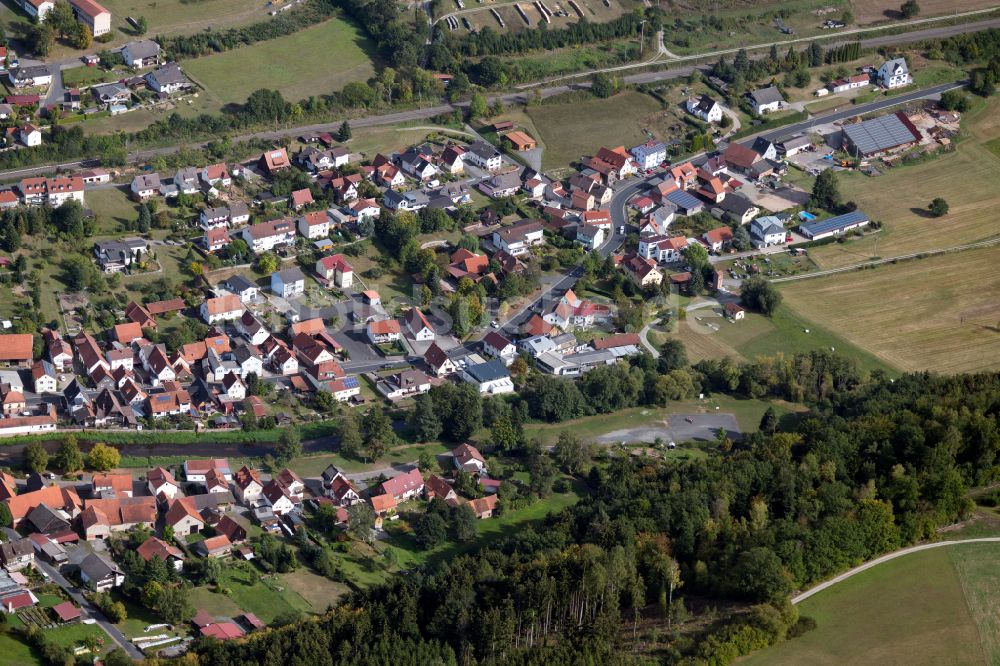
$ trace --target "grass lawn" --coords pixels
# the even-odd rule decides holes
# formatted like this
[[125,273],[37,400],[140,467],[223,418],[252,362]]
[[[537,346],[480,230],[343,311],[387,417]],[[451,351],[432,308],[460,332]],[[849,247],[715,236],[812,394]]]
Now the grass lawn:
[[40,666],[45,663],[42,660],[27,643],[23,642],[16,637],[3,632],[0,636],[0,655],[3,655],[3,663],[8,666]]
[[296,571],[279,576],[283,584],[303,598],[312,608],[315,613],[323,613],[329,605],[336,605],[341,598],[351,591],[345,584],[336,582],[317,574],[303,566]]
[[96,67],[89,67],[83,66],[62,70],[63,85],[66,87],[75,87],[93,85],[101,83],[117,81],[125,76],[121,72],[111,71]]
[[[826,330],[797,310],[795,305],[782,305],[770,318],[748,312],[744,320],[732,323],[706,309],[692,311],[681,321],[675,333],[684,344],[692,362],[708,358],[721,358],[727,356],[739,359],[751,360],[758,356],[770,356],[780,353],[790,354],[815,350],[835,350],[856,359],[861,367],[869,370],[879,368],[893,371],[893,366],[858,346],[854,345],[833,331],[838,329]],[[800,283],[804,288],[813,285],[814,279]],[[709,328],[708,323],[718,327],[717,333]]]
[[191,600],[196,609],[204,609],[214,616],[231,616],[246,612],[252,612],[268,624],[279,614],[296,611],[308,611],[312,609],[312,605],[296,592],[283,584],[280,576],[272,584],[278,589],[273,589],[263,582],[258,575],[256,582],[251,585],[249,575],[230,567],[224,570],[221,580],[222,586],[230,589],[233,594],[226,596],[203,587],[196,588],[191,591]]
[[138,217],[137,204],[130,199],[124,190],[117,188],[100,189],[86,192],[86,204],[93,212],[97,221],[95,236],[120,236],[135,232],[126,232],[122,225],[134,222]]
[[[810,249],[809,254],[821,269],[854,264],[871,258],[875,254],[876,236],[878,256],[886,257],[953,246],[998,235],[994,212],[1000,204],[1000,189],[995,186],[1000,178],[1000,158],[982,143],[1000,137],[1000,129],[992,119],[1000,108],[1000,103],[993,99],[977,114],[968,114],[964,123],[972,138],[959,142],[955,151],[916,165],[895,167],[874,178],[855,172],[839,173],[840,190],[845,201],[856,201],[860,210],[884,224],[880,233],[867,232],[864,238]],[[950,212],[942,218],[932,218],[926,213],[927,204],[939,195],[950,203]],[[911,198],[886,197],[884,192],[914,192]],[[914,191],[911,185],[919,181],[920,187]]]
[[436,455],[449,450],[445,445],[438,443],[408,445],[395,448],[377,461],[367,463],[354,459],[345,458],[337,454],[325,454],[306,456],[295,458],[288,467],[303,477],[318,477],[327,466],[332,464],[347,473],[362,472],[368,469],[381,469],[392,465],[409,463],[417,460],[422,452],[426,450]]
[[857,346],[902,370],[911,371],[927,370],[954,373],[1000,369],[1000,308],[996,296],[1000,283],[1000,273],[996,270],[1000,257],[1000,246],[979,249],[882,266],[872,270],[851,272],[779,285],[787,304],[804,317],[835,332]]
[[[247,3],[234,0],[200,0],[196,3],[183,0],[108,0],[102,4],[113,14],[112,27],[122,27],[131,32],[132,28],[126,21],[127,16],[144,16],[149,24],[149,35],[161,34],[194,33],[210,26],[215,29],[253,22],[264,21],[269,18],[264,3]],[[115,35],[115,44],[132,38],[120,30]]]
[[89,625],[80,623],[76,624],[64,625],[51,629],[45,630],[46,639],[54,643],[71,649],[82,645],[84,640],[90,636],[94,636],[104,641],[104,649],[110,649],[116,647],[114,643],[101,627],[95,624]]
[[[230,51],[184,62],[184,71],[226,103],[243,103],[251,92],[260,88],[278,89],[287,99],[297,101],[310,95],[338,90],[351,81],[365,81],[375,72],[369,55],[370,45],[354,25],[336,17],[325,22],[290,35]],[[302,57],[308,53],[322,54],[322,57]]]
[[659,103],[650,96],[630,91],[605,99],[589,98],[583,99],[573,98],[564,103],[550,103],[527,108],[526,112],[538,133],[537,139],[544,143],[546,149],[543,156],[542,167],[547,170],[567,166],[572,162],[578,161],[583,155],[593,155],[602,145],[611,148],[621,145],[628,147],[644,142],[649,138],[643,130],[649,123],[650,117],[660,115],[662,111]]
[[996,595],[998,584],[995,562],[1000,549],[996,544],[952,546],[904,556],[859,574],[799,604],[800,613],[817,621],[818,629],[754,655],[742,662],[747,665],[826,664],[870,664],[899,665],[996,663]]

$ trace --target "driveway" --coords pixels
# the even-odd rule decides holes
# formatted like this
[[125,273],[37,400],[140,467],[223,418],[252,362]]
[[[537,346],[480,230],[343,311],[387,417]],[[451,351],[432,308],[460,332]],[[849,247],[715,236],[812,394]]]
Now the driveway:
[[715,441],[719,429],[725,429],[727,436],[732,440],[740,439],[742,434],[735,416],[730,413],[715,413],[713,414],[670,414],[663,426],[649,426],[616,430],[597,437],[594,442],[600,445],[609,445],[627,442],[653,443],[658,437],[667,442],[698,441]]

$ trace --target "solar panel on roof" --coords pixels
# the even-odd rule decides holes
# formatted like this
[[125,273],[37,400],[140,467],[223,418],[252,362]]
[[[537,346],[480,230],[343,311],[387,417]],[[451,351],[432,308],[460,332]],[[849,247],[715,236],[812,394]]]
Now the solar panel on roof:
[[890,114],[845,127],[844,131],[859,153],[868,154],[884,151],[917,140],[913,133],[902,121],[897,114]]
[[800,232],[807,237],[812,237],[823,234],[838,231],[846,227],[860,223],[869,221],[869,217],[861,211],[853,211],[848,213],[821,221],[807,223],[800,225]]
[[343,379],[344,384],[345,388],[350,389],[359,388],[359,382],[357,377],[353,376],[348,376]]
[[678,190],[670,193],[666,198],[671,202],[684,209],[692,209],[703,205],[701,201],[692,195],[686,192]]

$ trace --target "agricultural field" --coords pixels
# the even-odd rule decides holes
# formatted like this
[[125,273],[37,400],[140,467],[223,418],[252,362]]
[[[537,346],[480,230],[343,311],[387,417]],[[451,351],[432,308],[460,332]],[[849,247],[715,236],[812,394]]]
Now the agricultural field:
[[797,312],[895,367],[907,371],[928,370],[951,373],[993,370],[1000,368],[1000,307],[996,298],[1000,277],[996,267],[1000,259],[1000,247],[996,246],[878,267],[872,270],[845,273],[779,285],[786,303]]
[[[679,322],[675,333],[670,334],[683,341],[692,362],[708,358],[722,358],[728,356],[738,360],[752,360],[758,356],[771,356],[781,353],[789,354],[821,350],[833,350],[856,359],[860,367],[868,370],[879,369],[893,371],[893,366],[850,340],[833,327],[824,328],[821,321],[814,320],[789,300],[770,317],[749,313],[742,321],[728,322],[717,309],[704,308],[687,312],[685,318]],[[805,286],[814,284],[815,279],[800,283]]]
[[814,618],[818,625],[815,630],[753,655],[741,662],[747,666],[806,664],[818,665],[856,663],[913,666],[935,664],[974,664],[997,663],[997,593],[1000,589],[1000,581],[994,565],[1000,550],[999,544],[968,544],[940,548],[905,556],[867,570],[806,600],[799,605],[800,614]]
[[527,108],[526,112],[538,133],[537,137],[546,147],[541,164],[544,170],[566,167],[571,163],[577,161],[584,155],[592,155],[603,145],[609,147],[624,145],[628,147],[644,142],[649,138],[643,129],[656,122],[663,113],[658,101],[650,96],[629,91],[607,99],[574,99],[567,103],[549,103]]
[[[225,103],[241,103],[255,90],[262,88],[278,89],[289,100],[297,101],[311,95],[332,92],[352,81],[365,81],[375,72],[369,54],[371,46],[358,28],[348,22],[335,18],[294,34],[226,52],[186,61],[184,67],[186,73]],[[323,57],[302,57],[311,54],[323,53]]]
[[162,34],[189,34],[203,30],[207,26],[218,29],[262,21],[269,19],[266,0],[257,0],[248,3],[231,0],[201,0],[194,2],[183,0],[106,0],[103,4],[112,14],[112,25],[115,45],[135,38],[135,29],[127,22],[127,17],[146,17],[149,27],[149,35]]
[[[900,3],[893,0],[851,0],[850,5],[859,25],[877,23],[900,19],[899,9]],[[952,14],[979,10],[994,7],[995,3],[988,0],[924,0],[919,3],[920,9],[920,17]]]
[[[998,107],[995,100],[964,122],[971,137],[958,143],[955,150],[917,164],[886,169],[883,175],[874,178],[855,172],[842,172],[838,177],[843,200],[855,201],[860,209],[884,225],[879,233],[867,232],[864,238],[810,249],[810,255],[821,269],[850,265],[870,259],[875,254],[876,236],[878,256],[887,257],[948,247],[996,236],[997,230],[994,212],[1000,204],[1000,191],[995,185],[1000,177],[1000,158],[983,143],[1000,136],[1000,127],[991,119]],[[942,218],[933,218],[926,211],[927,204],[936,196],[944,197],[950,205],[950,212]],[[911,198],[886,197],[884,192],[913,192]],[[917,191],[913,191],[913,183],[921,183]]]

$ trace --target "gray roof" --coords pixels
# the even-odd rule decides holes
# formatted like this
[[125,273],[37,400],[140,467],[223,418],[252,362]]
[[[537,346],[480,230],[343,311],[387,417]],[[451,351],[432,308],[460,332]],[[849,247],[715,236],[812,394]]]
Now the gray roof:
[[284,283],[289,283],[304,280],[306,275],[297,267],[293,267],[275,272],[272,276],[277,276]]
[[468,151],[474,153],[484,159],[489,159],[500,154],[496,147],[483,141],[477,141],[468,145]]
[[69,523],[53,509],[43,503],[33,509],[27,514],[26,518],[35,528],[39,532],[43,534],[54,533],[65,531],[69,529]]
[[257,284],[251,281],[242,275],[233,275],[228,278],[225,283],[230,290],[240,292],[245,291],[249,289],[258,288]]
[[110,99],[122,96],[131,96],[131,92],[128,87],[120,83],[115,82],[91,87],[91,92],[101,99]]
[[182,83],[187,83],[187,79],[177,63],[169,63],[146,75],[148,80],[151,82],[155,80],[160,86]]
[[856,210],[845,214],[824,220],[808,222],[800,225],[800,232],[807,237],[812,238],[817,235],[832,233],[838,233],[842,231],[847,227],[869,222],[870,218],[862,212]]
[[901,111],[852,125],[848,125],[843,128],[844,133],[860,154],[866,155],[887,150],[919,140],[919,134],[912,129],[912,125],[907,118],[905,123]]
[[160,48],[159,44],[151,40],[140,40],[142,41],[129,42],[123,47],[123,51],[127,51],[129,56],[134,59],[143,59],[156,56],[160,53]]
[[497,359],[483,363],[468,366],[465,371],[471,377],[478,382],[482,383],[510,377],[510,374],[502,360]]
[[725,211],[742,216],[750,209],[757,206],[745,196],[739,193],[735,193],[725,197],[717,206]]
[[754,219],[751,223],[750,228],[750,234],[762,239],[766,235],[771,234],[784,233],[784,226],[779,218],[772,216],[765,216]]
[[781,145],[785,151],[786,151],[807,146],[812,144],[812,140],[809,136],[803,135],[794,137],[781,141]]
[[770,86],[765,88],[759,89],[748,94],[758,105],[784,101],[784,98],[776,86]]
[[22,80],[31,79],[44,76],[51,76],[51,71],[49,67],[43,64],[23,67],[11,70],[11,72],[16,80]]
[[716,103],[713,99],[706,95],[702,95],[699,99],[696,108],[702,112],[707,113],[711,111],[716,105]]
[[99,581],[115,573],[122,573],[121,569],[114,562],[110,562],[102,558],[95,553],[91,553],[79,563],[80,571],[85,574],[89,580],[95,581]]

